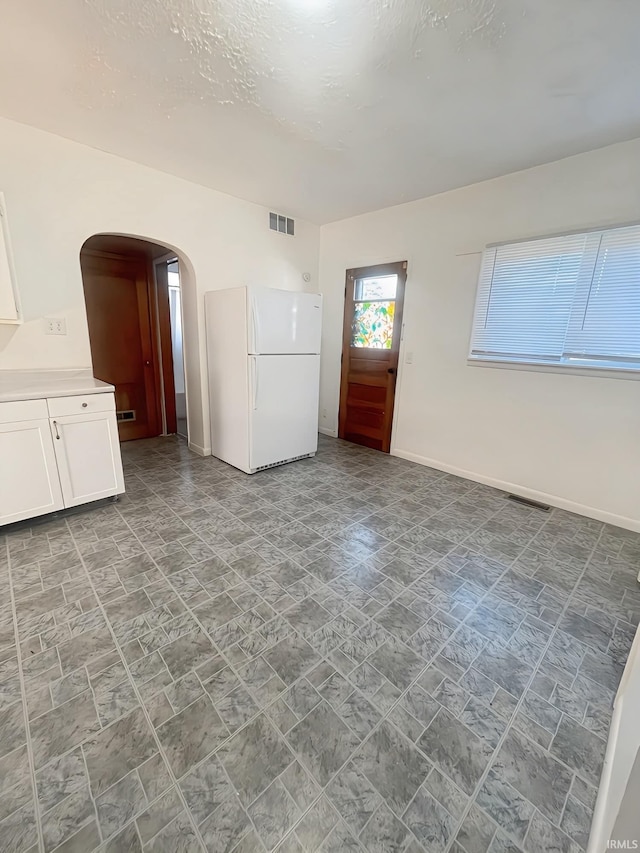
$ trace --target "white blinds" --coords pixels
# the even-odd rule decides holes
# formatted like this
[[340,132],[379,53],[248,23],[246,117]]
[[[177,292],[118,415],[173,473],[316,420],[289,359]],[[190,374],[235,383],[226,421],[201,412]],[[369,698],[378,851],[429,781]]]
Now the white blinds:
[[487,249],[484,254],[478,286],[470,353],[472,359],[640,369],[640,226],[627,227],[530,241]]

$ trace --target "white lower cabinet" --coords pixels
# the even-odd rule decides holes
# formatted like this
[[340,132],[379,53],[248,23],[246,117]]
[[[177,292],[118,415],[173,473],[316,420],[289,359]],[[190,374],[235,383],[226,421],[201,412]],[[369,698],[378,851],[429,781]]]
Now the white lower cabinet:
[[116,417],[114,411],[57,417],[51,420],[51,432],[65,507],[70,507],[111,496],[124,490],[124,485]]
[[91,399],[87,396],[0,403],[0,526],[115,495],[125,491],[113,394],[100,394]]
[[44,419],[0,423],[0,524],[8,524],[63,508],[63,499],[50,430],[49,419]]

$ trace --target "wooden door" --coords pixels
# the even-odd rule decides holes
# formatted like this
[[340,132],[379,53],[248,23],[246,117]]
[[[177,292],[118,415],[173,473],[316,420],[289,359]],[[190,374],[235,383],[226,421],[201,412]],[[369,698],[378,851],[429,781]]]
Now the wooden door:
[[339,426],[338,437],[388,453],[390,448],[392,422],[402,322],[402,316],[407,263],[406,261],[347,270],[346,276]]
[[124,491],[124,483],[115,413],[111,410],[80,415],[69,415],[51,419],[51,431],[65,507],[71,507],[115,495]]
[[161,416],[157,386],[159,371],[155,355],[154,330],[151,321],[151,293],[148,259],[143,255],[134,254],[119,256],[85,250],[80,253],[94,376],[115,386],[116,409],[120,414],[118,426],[121,441],[157,436],[161,431]]

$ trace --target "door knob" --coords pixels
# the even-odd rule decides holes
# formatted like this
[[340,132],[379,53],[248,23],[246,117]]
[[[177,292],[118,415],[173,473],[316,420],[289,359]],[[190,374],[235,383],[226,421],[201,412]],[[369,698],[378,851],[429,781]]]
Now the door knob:
[[397,371],[396,368],[388,368],[387,373],[391,375],[396,375]]

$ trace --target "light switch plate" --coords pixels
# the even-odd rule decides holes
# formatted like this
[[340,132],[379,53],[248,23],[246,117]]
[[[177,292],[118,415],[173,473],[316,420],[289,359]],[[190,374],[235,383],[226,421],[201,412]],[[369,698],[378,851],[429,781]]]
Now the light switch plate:
[[66,318],[44,318],[45,326],[45,334],[50,335],[67,335],[66,322]]

